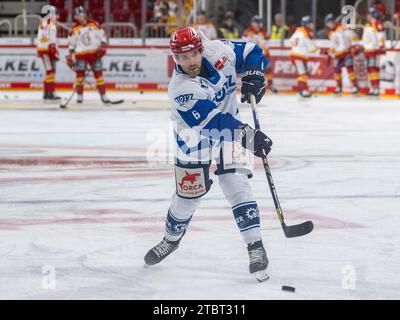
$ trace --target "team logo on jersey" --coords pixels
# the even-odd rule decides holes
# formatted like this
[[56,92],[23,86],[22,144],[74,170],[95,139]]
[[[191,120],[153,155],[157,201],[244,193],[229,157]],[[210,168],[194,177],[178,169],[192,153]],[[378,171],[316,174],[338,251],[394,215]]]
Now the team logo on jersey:
[[176,233],[180,233],[184,231],[186,229],[187,225],[188,224],[182,223],[180,224],[178,224],[174,226],[174,230]]
[[226,55],[222,55],[217,61],[214,66],[216,67],[216,69],[220,70],[225,66],[228,61],[228,57]]
[[216,93],[214,98],[213,101],[217,103],[218,103],[222,102],[225,98],[227,94],[231,94],[231,93],[236,91],[236,82],[234,81],[232,76],[230,75],[231,76],[227,76],[227,81],[224,83],[223,88]]
[[200,185],[195,185],[195,183],[197,179],[200,175],[200,173],[196,173],[190,174],[189,172],[185,171],[185,176],[182,178],[180,183],[179,184],[179,185],[182,190],[185,186],[186,181],[187,182],[189,183],[189,187],[185,188],[188,189],[193,189],[201,187],[201,183]]
[[90,34],[89,32],[84,32],[81,36],[81,41],[84,46],[89,46],[91,45],[91,41]]
[[178,95],[175,99],[174,97],[174,101],[180,105],[181,106],[188,102],[189,101],[193,98],[193,94],[184,94],[179,96]]
[[177,194],[184,197],[188,198],[197,197],[206,193],[206,189],[204,173],[203,168],[183,168],[177,167],[175,172],[176,176],[177,188]]
[[252,207],[251,207],[247,209],[245,214],[247,219],[251,220],[259,217],[259,213],[257,209],[258,208]]

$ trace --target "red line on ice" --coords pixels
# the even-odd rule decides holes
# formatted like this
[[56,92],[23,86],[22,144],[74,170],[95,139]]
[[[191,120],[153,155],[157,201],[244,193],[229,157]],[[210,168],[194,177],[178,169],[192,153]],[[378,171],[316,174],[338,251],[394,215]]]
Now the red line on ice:
[[20,183],[41,182],[52,182],[75,181],[102,180],[106,180],[115,179],[115,180],[122,179],[127,179],[139,177],[151,177],[158,176],[156,177],[165,176],[172,176],[173,172],[148,171],[144,172],[143,170],[139,172],[133,172],[128,174],[108,175],[92,175],[82,176],[84,175],[76,176],[68,176],[48,177],[50,176],[42,177],[31,177],[9,178],[0,178],[0,183],[16,183],[16,182]]
[[[15,230],[21,227],[41,225],[83,224],[98,223],[102,224],[115,223],[133,223],[137,225],[129,227],[131,231],[140,230],[136,232],[146,232],[145,229],[157,228],[160,226],[164,227],[165,216],[143,216],[139,217],[123,217],[79,218],[57,219],[0,219],[0,230]],[[317,215],[294,210],[288,210],[287,218],[292,222],[309,219],[314,222],[316,229],[338,229],[361,228],[366,228],[367,226],[360,224],[334,218]],[[93,209],[89,210],[80,210],[66,211],[69,213],[87,215],[92,215],[96,214],[100,215],[115,214],[142,214],[142,212],[128,209]],[[201,213],[194,216],[191,225],[191,229],[194,227],[201,231],[201,227],[195,225],[196,221],[202,222],[217,221],[233,221],[233,217],[228,206],[227,211],[225,215],[201,215]],[[271,212],[271,215],[263,215],[261,219],[273,220],[271,219],[278,219],[273,215],[274,209],[270,208],[261,208],[260,212]],[[204,207],[199,210],[216,209],[218,208],[208,208]],[[151,223],[151,226],[142,226],[147,223]],[[218,209],[224,209],[225,207],[219,207]],[[274,227],[271,229],[278,229]]]
[[106,158],[102,159],[98,157],[82,157],[64,156],[59,157],[50,157],[30,158],[10,159],[4,158],[0,158],[0,165],[7,165],[30,166],[38,166],[59,165],[63,166],[72,165],[86,166],[99,165],[127,165],[148,164],[147,160],[122,160],[108,159]]
[[97,150],[120,151],[130,151],[141,152],[145,153],[146,152],[146,148],[131,147],[127,147],[119,146],[121,147],[107,146],[82,146],[74,145],[76,146],[70,145],[39,145],[17,144],[0,144],[0,148],[5,148],[36,149],[40,148],[47,149],[53,149],[76,150]]

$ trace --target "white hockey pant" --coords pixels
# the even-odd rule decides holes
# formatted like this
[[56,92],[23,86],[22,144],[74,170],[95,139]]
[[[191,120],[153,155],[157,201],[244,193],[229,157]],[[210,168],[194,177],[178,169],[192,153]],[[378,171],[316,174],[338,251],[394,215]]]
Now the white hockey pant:
[[[248,177],[243,174],[227,173],[218,176],[220,186],[225,196],[232,208],[233,214],[244,241],[250,243],[261,240],[260,224],[259,211],[251,190]],[[166,221],[165,238],[171,241],[175,241],[179,239],[187,227],[193,214],[200,204],[202,197],[198,198],[190,199],[183,198],[174,193],[171,202]]]

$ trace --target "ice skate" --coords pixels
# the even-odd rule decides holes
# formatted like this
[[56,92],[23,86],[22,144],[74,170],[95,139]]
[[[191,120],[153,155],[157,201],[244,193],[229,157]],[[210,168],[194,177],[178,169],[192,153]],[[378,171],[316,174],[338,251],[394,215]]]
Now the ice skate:
[[77,103],[81,104],[83,101],[83,95],[82,94],[78,94],[77,97]]
[[379,94],[379,88],[372,88],[367,94],[367,96],[379,96],[380,92]]
[[278,93],[278,89],[272,85],[271,84],[268,88],[271,93],[277,94]]
[[182,236],[179,240],[175,241],[170,241],[165,238],[158,244],[148,251],[144,258],[146,264],[149,265],[153,265],[159,263],[179,247],[180,240],[182,239],[183,235]]
[[358,96],[359,94],[359,88],[357,87],[353,87],[352,91],[351,89],[351,94],[354,96]]
[[103,104],[111,104],[111,102],[107,96],[108,95],[103,94],[105,95],[101,95],[101,97],[100,97]]
[[301,97],[306,98],[310,98],[311,96],[311,92],[310,94],[309,90],[301,90],[298,92]]
[[49,99],[52,100],[61,100],[61,97],[57,96],[54,92],[50,92],[49,95]]
[[254,272],[256,279],[260,282],[270,279],[267,271],[268,264],[269,264],[266,252],[263,246],[262,241],[258,241],[252,243],[248,245],[249,261],[250,261],[249,268],[250,273],[253,274]]
[[342,88],[338,87],[333,91],[334,96],[335,95],[341,95],[343,93]]

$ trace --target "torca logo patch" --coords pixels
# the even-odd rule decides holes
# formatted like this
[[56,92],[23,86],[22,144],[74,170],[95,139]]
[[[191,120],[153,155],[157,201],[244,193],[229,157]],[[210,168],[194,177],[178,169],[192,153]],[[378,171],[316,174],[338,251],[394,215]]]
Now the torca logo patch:
[[174,98],[174,101],[180,105],[183,105],[193,98],[193,94],[185,94],[178,96]]
[[[180,180],[182,181],[178,183],[181,189],[185,189],[185,188],[189,190],[192,189],[196,189],[204,187],[200,184],[195,184],[196,181],[198,176],[200,176],[200,173],[196,173],[190,174],[189,172],[185,171],[185,176]],[[189,186],[185,185],[186,182],[190,183],[189,184]]]
[[204,170],[202,167],[198,168],[184,168],[175,166],[175,170],[176,186],[176,191],[179,196],[186,198],[193,198],[201,196],[207,192],[206,180]]

